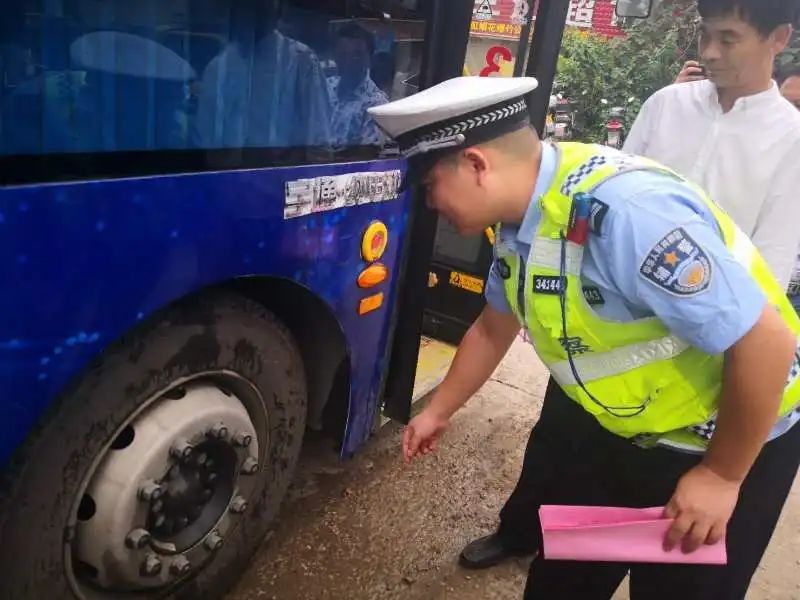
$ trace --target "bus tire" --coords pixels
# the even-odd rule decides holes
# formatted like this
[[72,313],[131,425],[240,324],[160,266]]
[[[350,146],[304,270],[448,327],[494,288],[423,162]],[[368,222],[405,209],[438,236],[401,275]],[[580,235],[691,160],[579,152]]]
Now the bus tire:
[[[167,308],[112,346],[70,387],[11,461],[0,494],[0,561],[4,571],[1,597],[16,600],[46,598],[124,599],[132,595],[122,591],[128,580],[97,595],[72,563],[84,565],[80,548],[100,549],[86,540],[100,539],[87,533],[86,524],[106,511],[99,498],[88,522],[84,506],[88,491],[109,487],[94,487],[121,453],[109,459],[110,453],[138,452],[155,410],[169,410],[202,391],[204,403],[221,394],[240,401],[245,411],[229,399],[224,406],[237,419],[252,419],[255,443],[234,442],[233,430],[223,443],[208,430],[199,436],[201,447],[221,452],[219,463],[232,467],[233,474],[213,478],[216,484],[230,476],[231,503],[221,508],[193,508],[195,522],[180,528],[200,527],[208,509],[213,529],[227,523],[223,542],[212,551],[204,536],[191,547],[191,568],[181,572],[170,554],[158,576],[167,578],[135,598],[218,599],[235,583],[273,522],[291,479],[300,452],[306,419],[306,389],[304,369],[299,349],[287,328],[261,305],[238,295],[213,291]],[[169,477],[180,478],[185,464],[173,455],[177,470],[171,466],[158,485],[178,508],[188,496],[173,495]],[[245,455],[231,453],[251,452],[260,457],[245,482],[240,460],[224,462],[221,458]],[[197,404],[187,404],[182,411],[186,419],[195,419]],[[232,508],[242,486],[249,486],[247,500]],[[140,555],[125,555],[128,563],[142,564]],[[229,490],[220,484],[213,490],[213,499]],[[240,387],[241,393],[224,389],[220,381]],[[200,469],[200,456],[195,454],[189,467]],[[133,441],[118,441],[132,427]],[[154,509],[151,503],[143,509],[149,519]],[[143,502],[140,486],[135,500]],[[121,503],[110,509],[119,515]],[[202,547],[202,560],[195,560]],[[255,397],[262,406],[254,407]]]

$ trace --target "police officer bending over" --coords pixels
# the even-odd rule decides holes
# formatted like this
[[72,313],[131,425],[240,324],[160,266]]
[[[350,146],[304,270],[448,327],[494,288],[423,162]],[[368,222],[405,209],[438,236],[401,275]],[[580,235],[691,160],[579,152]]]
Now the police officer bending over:
[[703,544],[728,543],[728,566],[627,564],[547,561],[541,553],[533,563],[525,592],[526,599],[607,599],[630,570],[632,599],[730,600],[743,597],[772,533],[800,463],[800,368],[797,351],[800,321],[754,246],[704,192],[655,162],[591,144],[543,144],[531,128],[524,96],[537,86],[533,78],[457,78],[397,102],[369,109],[376,122],[398,141],[410,164],[409,177],[424,185],[430,205],[469,235],[497,223],[495,257],[486,291],[488,305],[463,340],[447,377],[434,393],[428,407],[410,422],[402,438],[405,461],[433,452],[451,417],[490,376],[523,326],[553,377],[546,395],[570,398],[569,409],[552,419],[543,414],[526,454],[534,461],[542,503],[639,507],[666,506],[666,516],[675,521],[663,543],[674,552],[691,552]]

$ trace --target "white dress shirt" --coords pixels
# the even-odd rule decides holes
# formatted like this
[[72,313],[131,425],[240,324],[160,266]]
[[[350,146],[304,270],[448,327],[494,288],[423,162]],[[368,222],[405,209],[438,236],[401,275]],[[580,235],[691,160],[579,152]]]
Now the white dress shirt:
[[631,130],[624,147],[625,151],[654,159],[701,185],[753,241],[783,287],[788,285],[800,243],[800,112],[781,96],[775,84],[767,91],[737,100],[731,111],[723,114],[713,82],[703,81],[671,85],[657,92],[646,101]]

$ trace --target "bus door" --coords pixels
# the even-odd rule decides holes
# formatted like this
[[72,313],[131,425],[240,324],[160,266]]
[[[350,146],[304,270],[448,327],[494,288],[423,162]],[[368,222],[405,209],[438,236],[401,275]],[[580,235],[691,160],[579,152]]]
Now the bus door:
[[[467,237],[460,235],[446,219],[439,219],[436,230],[435,245],[429,272],[424,321],[424,334],[451,343],[457,343],[483,308],[485,301],[483,296],[485,281],[492,259],[493,232],[489,229],[481,235]],[[463,72],[469,76],[496,77],[520,76],[524,74],[536,12],[536,0],[475,0],[466,57]]]

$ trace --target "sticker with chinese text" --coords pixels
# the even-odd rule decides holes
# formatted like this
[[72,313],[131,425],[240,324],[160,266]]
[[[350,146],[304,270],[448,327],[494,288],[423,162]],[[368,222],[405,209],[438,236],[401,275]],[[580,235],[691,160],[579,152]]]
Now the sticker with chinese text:
[[388,201],[398,198],[400,192],[401,174],[400,170],[379,172],[362,172],[287,181],[285,187],[284,219],[303,217],[311,214],[341,209],[341,208]]
[[666,235],[653,247],[640,267],[640,275],[648,281],[674,295],[681,296],[691,296],[701,293],[709,287],[712,277],[712,268],[710,260],[704,251],[683,228],[677,228]]
[[478,294],[483,294],[484,282],[482,279],[474,277],[454,271],[450,273],[449,281],[450,285]]

